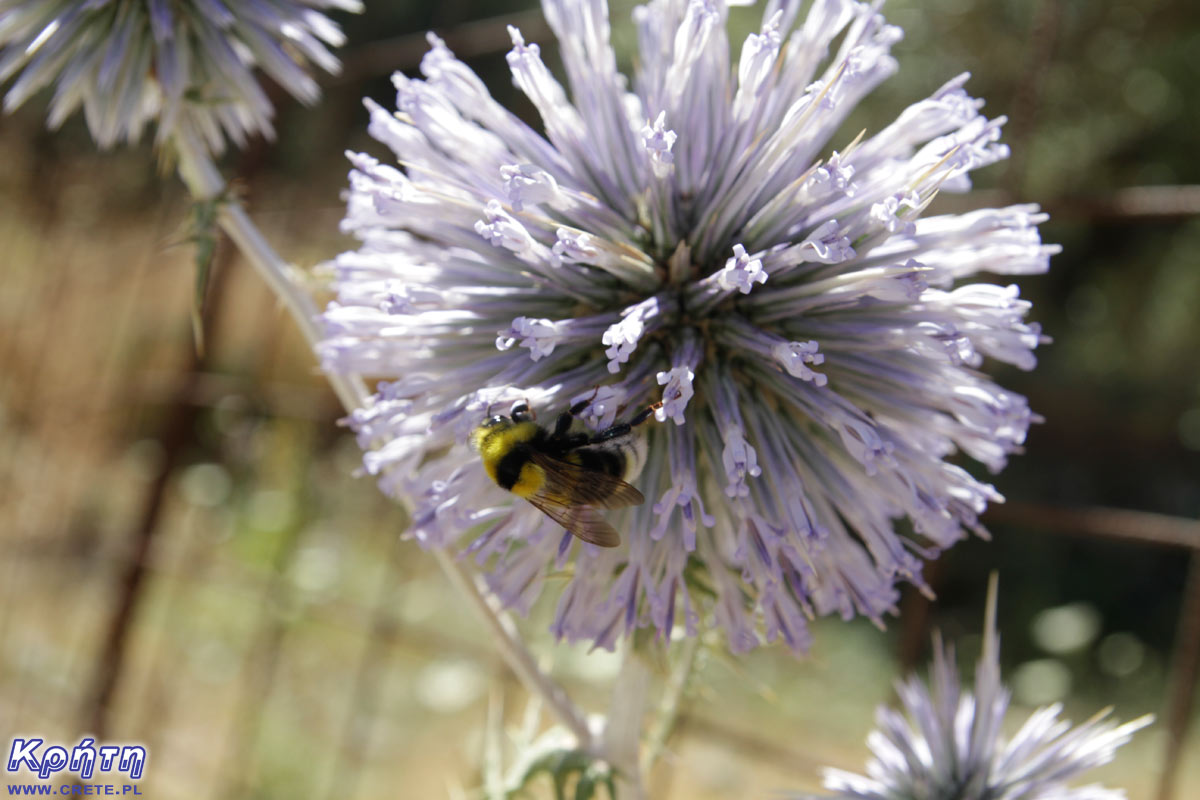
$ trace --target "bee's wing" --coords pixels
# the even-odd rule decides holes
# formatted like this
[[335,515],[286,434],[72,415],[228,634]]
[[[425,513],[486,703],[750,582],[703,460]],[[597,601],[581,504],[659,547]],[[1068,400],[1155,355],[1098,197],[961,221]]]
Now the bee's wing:
[[545,476],[545,482],[535,495],[561,506],[591,506],[611,509],[639,505],[645,503],[645,498],[639,490],[622,480],[606,473],[582,467],[536,451],[531,456],[532,462],[542,469]]
[[582,505],[567,506],[555,503],[539,493],[527,498],[529,502],[566,529],[570,533],[585,542],[607,548],[616,547],[620,542],[619,534],[593,507]]

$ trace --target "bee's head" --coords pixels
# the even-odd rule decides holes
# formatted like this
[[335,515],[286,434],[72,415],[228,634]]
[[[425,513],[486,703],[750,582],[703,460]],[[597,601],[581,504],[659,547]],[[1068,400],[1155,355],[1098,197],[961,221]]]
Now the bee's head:
[[507,416],[501,415],[490,415],[483,420],[474,430],[471,435],[470,442],[472,449],[479,452],[483,441],[493,434],[503,432],[514,425],[514,420]]
[[478,451],[483,441],[493,434],[502,433],[516,425],[534,420],[535,416],[526,401],[520,401],[513,405],[509,416],[498,414],[492,414],[490,405],[484,419],[473,431],[470,442],[473,448]]
[[493,428],[499,425],[511,425],[517,423],[535,420],[537,416],[530,407],[528,401],[523,400],[515,403],[510,410],[510,416],[491,414],[491,405],[489,405],[485,418],[479,427],[486,428]]

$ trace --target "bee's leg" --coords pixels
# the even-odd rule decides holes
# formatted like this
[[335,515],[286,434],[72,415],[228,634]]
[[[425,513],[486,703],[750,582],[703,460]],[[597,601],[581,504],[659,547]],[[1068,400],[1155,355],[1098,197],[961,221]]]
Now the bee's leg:
[[592,403],[598,393],[600,387],[597,384],[594,388],[592,393],[586,398],[572,405],[566,413],[572,417],[578,417],[588,405]]
[[607,429],[598,433],[589,440],[589,444],[598,444],[630,433],[633,428],[645,422],[663,404],[659,402],[649,406],[640,412],[627,422],[615,424]]
[[556,421],[553,436],[560,439],[565,437],[572,424],[573,419],[577,418],[588,406],[594,399],[600,386],[596,386],[590,396],[572,405],[567,411],[560,414]]
[[570,411],[562,413],[558,416],[553,433],[553,436],[557,439],[564,438],[570,428],[575,415],[574,410],[574,406]]

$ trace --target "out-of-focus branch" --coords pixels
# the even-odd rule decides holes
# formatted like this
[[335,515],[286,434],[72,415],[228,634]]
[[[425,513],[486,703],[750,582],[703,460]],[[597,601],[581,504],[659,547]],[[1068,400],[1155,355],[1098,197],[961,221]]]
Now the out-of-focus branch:
[[987,521],[1040,528],[1063,533],[1096,536],[1156,545],[1179,547],[1200,550],[1200,521],[1143,511],[1098,507],[1069,507],[1038,504],[1008,503],[991,506],[987,511]]
[[[119,560],[116,570],[120,575],[116,603],[110,616],[90,680],[91,684],[82,714],[87,731],[102,738],[109,730],[111,703],[128,657],[128,645],[138,607],[144,592],[149,561],[171,478],[181,462],[184,449],[193,431],[198,409],[185,399],[193,393],[195,382],[203,367],[203,358],[189,341],[186,366],[168,404],[168,414],[156,437],[164,454],[164,461],[147,492],[128,544],[128,552]],[[227,282],[228,264],[232,250],[221,249],[219,255],[205,310],[210,333]]]
[[[126,553],[117,558],[113,571],[121,576],[116,604],[108,621],[106,633],[90,679],[89,693],[82,714],[90,732],[102,737],[109,729],[109,713],[112,699],[127,662],[129,642],[138,608],[144,593],[147,575],[153,573],[152,554],[169,485],[192,435],[198,410],[192,399],[205,375],[205,359],[198,347],[190,346],[184,366],[160,399],[167,407],[165,419],[156,436],[164,452],[164,460],[146,495]],[[202,312],[210,337],[228,281],[228,271],[234,252],[232,248],[222,246],[215,251],[213,273]],[[238,172],[245,180],[256,174],[264,164],[264,150],[260,144],[244,153]],[[45,537],[35,537],[36,546]]]
[[1105,195],[1092,198],[1068,198],[1047,203],[1047,209],[1053,214],[1063,218],[1082,218],[1092,220],[1140,221],[1151,219],[1162,219],[1167,220],[1200,215],[1200,185],[1163,185],[1126,187]]
[[[339,74],[327,76],[322,83],[330,87],[356,83],[371,78],[390,74],[394,71],[415,68],[429,47],[425,32],[419,32],[368,43],[343,51],[343,68]],[[506,50],[512,45],[506,26],[513,25],[520,29],[528,41],[547,40],[552,34],[540,10],[536,10],[465,22],[443,31],[435,31],[461,60]]]
[[[187,393],[181,397],[188,404],[202,408],[212,408],[231,395],[243,395],[273,417],[326,422],[330,422],[344,415],[345,410],[325,389],[316,384],[308,384],[287,380],[253,380],[247,376],[226,374],[214,371],[202,371],[188,378]],[[151,406],[165,403],[179,396],[184,379],[173,373],[146,370],[141,373],[141,379],[132,381],[127,390],[129,398]]]
[[[1103,194],[1087,196],[1067,196],[1039,200],[1040,206],[1056,221],[1105,221],[1123,223],[1141,223],[1149,221],[1170,221],[1200,215],[1200,185],[1184,184],[1123,187]],[[1022,196],[1007,190],[976,190],[967,195],[940,195],[938,209],[944,212],[960,212],[978,208],[1007,206],[1022,201]]]

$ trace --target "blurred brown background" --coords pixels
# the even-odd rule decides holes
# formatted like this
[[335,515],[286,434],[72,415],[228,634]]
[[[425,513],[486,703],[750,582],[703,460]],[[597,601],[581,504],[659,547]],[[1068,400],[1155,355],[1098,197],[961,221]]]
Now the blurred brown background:
[[[476,797],[488,697],[519,721],[525,697],[429,558],[399,539],[404,515],[354,472],[360,454],[293,326],[252,272],[222,244],[209,292],[206,354],[194,351],[188,314],[193,279],[185,197],[172,175],[163,180],[149,146],[97,154],[78,118],[54,135],[43,130],[40,105],[0,120],[0,541],[0,739],[27,733],[75,744],[82,734],[147,743],[151,753],[142,792],[152,798]],[[996,484],[1010,502],[988,516],[995,541],[961,544],[930,569],[938,603],[911,598],[885,634],[864,623],[820,622],[808,661],[771,648],[736,661],[705,649],[680,728],[651,784],[654,798],[762,797],[780,789],[818,789],[820,764],[860,770],[874,705],[888,700],[894,677],[925,660],[932,625],[957,640],[964,665],[975,660],[987,572],[1000,570],[1005,673],[1023,707],[1061,700],[1076,721],[1109,704],[1123,720],[1152,711],[1160,720],[1095,776],[1140,798],[1200,797],[1200,735],[1191,706],[1200,656],[1200,320],[1200,160],[1200,8],[1187,0],[1132,2],[894,0],[883,11],[908,34],[895,50],[902,71],[875,93],[852,123],[872,131],[964,69],[990,115],[1007,114],[1014,159],[975,176],[980,192],[954,201],[974,207],[1037,200],[1053,215],[1042,236],[1065,247],[1049,275],[1020,281],[1053,344],[1034,373],[1001,375],[1047,418]],[[351,42],[318,110],[300,109],[277,94],[279,139],[225,159],[255,219],[285,258],[308,268],[353,245],[338,234],[347,147],[381,153],[365,135],[364,94],[391,105],[390,70],[414,70],[431,27],[479,71],[497,96],[529,119],[533,112],[506,75],[507,21],[552,53],[552,38],[526,2],[371,3],[364,17],[342,19]],[[603,708],[616,659],[550,644],[545,632],[550,602],[538,607],[522,628],[589,708]],[[630,2],[613,8],[616,41],[631,60]],[[757,27],[760,10],[736,9],[734,41]]]

